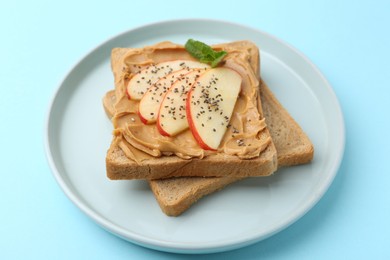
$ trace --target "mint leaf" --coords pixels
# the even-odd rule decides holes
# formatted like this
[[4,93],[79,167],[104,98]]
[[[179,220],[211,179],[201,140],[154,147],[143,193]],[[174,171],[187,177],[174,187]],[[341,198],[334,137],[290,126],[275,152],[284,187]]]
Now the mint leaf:
[[190,39],[186,42],[185,47],[185,49],[194,57],[199,60],[200,60],[204,57],[203,50],[204,45],[200,42],[195,41],[191,39]]
[[203,63],[210,64],[212,68],[213,67],[216,67],[222,60],[227,54],[227,52],[223,51],[218,52],[214,50],[209,46],[206,44],[202,42],[191,39],[190,39],[185,43],[185,48],[190,54],[201,62]]
[[221,52],[217,52],[214,59],[211,63],[211,65],[210,63],[211,67],[213,67],[213,68],[217,66],[227,54],[225,51],[219,51]]

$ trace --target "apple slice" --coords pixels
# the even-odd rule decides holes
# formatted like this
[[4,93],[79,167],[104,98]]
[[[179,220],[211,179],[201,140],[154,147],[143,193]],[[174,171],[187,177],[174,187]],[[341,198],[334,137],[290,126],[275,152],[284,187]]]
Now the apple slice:
[[188,128],[188,123],[186,113],[186,102],[188,93],[190,90],[192,85],[195,81],[201,74],[205,72],[205,69],[199,69],[188,73],[173,84],[172,85],[167,92],[162,101],[158,115],[157,123],[157,127],[160,133],[165,136],[173,136],[179,133]]
[[185,60],[174,60],[172,61],[163,62],[156,64],[150,65],[133,76],[128,83],[126,91],[129,98],[135,100],[140,100],[149,88],[151,86],[157,81],[161,78],[175,71],[184,69],[201,68],[209,68],[209,65],[195,61]]
[[207,71],[200,76],[195,83],[188,94],[186,109],[189,126],[193,135],[200,147],[206,150],[217,150],[222,139],[227,129],[239,93],[241,88],[241,84],[242,80],[240,75],[234,70],[227,68],[216,68]]
[[180,78],[191,71],[190,69],[182,69],[184,70],[175,71],[165,76],[164,76],[151,86],[140,100],[138,113],[142,122],[145,124],[151,124],[156,122],[161,102],[169,88]]

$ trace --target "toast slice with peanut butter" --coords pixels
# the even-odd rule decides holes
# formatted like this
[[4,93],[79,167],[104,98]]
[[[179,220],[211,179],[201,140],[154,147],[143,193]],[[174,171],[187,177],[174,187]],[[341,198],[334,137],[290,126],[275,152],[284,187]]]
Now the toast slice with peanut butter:
[[276,149],[264,120],[259,92],[259,53],[255,44],[245,41],[212,46],[216,49],[228,51],[223,67],[229,68],[238,72],[242,78],[242,88],[225,134],[218,149],[211,151],[204,150],[197,145],[189,130],[185,130],[175,137],[168,137],[160,135],[153,124],[144,124],[138,114],[138,102],[129,99],[126,87],[130,80],[151,64],[168,61],[173,59],[194,60],[181,45],[165,42],[139,49],[135,48],[117,48],[112,51],[111,61],[115,82],[115,98],[111,113],[114,127],[114,139],[107,153],[106,160],[107,176],[112,180],[135,179],[145,179],[150,180],[177,177],[240,177],[261,176],[268,176],[277,170],[277,158]]

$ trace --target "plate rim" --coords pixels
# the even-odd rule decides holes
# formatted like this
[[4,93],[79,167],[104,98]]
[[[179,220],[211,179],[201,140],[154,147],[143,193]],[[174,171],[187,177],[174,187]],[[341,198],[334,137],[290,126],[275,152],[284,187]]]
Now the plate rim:
[[[161,251],[176,253],[213,253],[236,249],[258,242],[275,234],[293,224],[314,207],[327,191],[332,183],[338,172],[344,155],[346,138],[344,117],[342,111],[339,101],[331,85],[315,64],[305,55],[297,49],[284,41],[262,30],[238,23],[223,20],[213,19],[173,19],[149,23],[137,26],[110,37],[93,48],[76,61],[64,75],[55,89],[50,100],[46,115],[44,130],[44,143],[45,153],[51,172],[57,183],[65,194],[79,209],[96,223],[107,231],[132,243],[149,248]],[[125,232],[125,230],[118,225],[110,221],[100,214],[96,212],[85,203],[68,187],[54,161],[50,143],[50,126],[52,111],[58,96],[66,80],[72,73],[82,62],[96,51],[117,39],[144,29],[159,26],[173,25],[178,22],[195,23],[217,23],[223,25],[238,27],[247,30],[251,30],[283,45],[298,56],[314,70],[324,83],[336,103],[340,124],[340,142],[339,155],[331,170],[332,174],[325,179],[320,191],[315,196],[311,196],[303,205],[294,210],[294,213],[285,220],[283,225],[279,225],[273,230],[267,234],[262,236],[253,236],[242,239],[235,243],[226,244],[225,241],[221,243],[217,242],[201,246],[160,240],[156,239],[151,239],[129,231]]]

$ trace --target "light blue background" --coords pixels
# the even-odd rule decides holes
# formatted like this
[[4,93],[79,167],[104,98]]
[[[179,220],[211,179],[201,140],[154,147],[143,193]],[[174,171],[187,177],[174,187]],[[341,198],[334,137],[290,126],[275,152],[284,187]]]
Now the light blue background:
[[345,116],[347,139],[344,159],[336,179],[322,200],[306,215],[287,229],[264,241],[236,251],[210,255],[210,259],[249,258],[276,259],[390,259],[390,184],[389,157],[390,66],[390,3],[385,1],[261,1],[170,1],[112,1],[102,4],[98,1],[69,1],[59,2],[38,0],[40,1],[9,1],[0,5],[0,160],[1,164],[0,197],[0,259],[169,259],[194,258],[187,256],[163,253],[143,248],[124,241],[103,230],[80,211],[63,193],[52,176],[44,154],[43,141],[44,124],[50,99],[58,84],[68,71],[82,56],[108,38],[132,28],[147,23],[179,18],[208,18],[228,20],[263,30],[291,44],[309,57],[319,68],[332,85],[339,99]]

